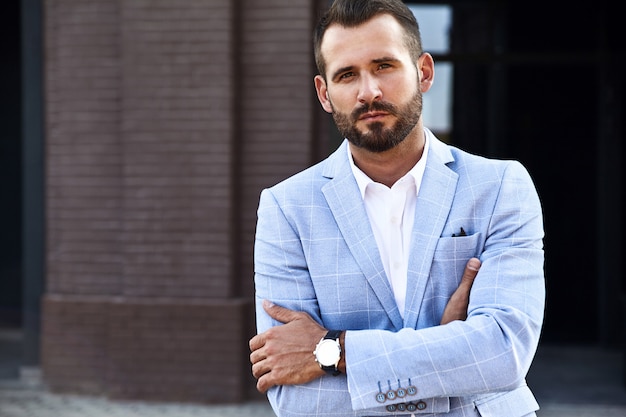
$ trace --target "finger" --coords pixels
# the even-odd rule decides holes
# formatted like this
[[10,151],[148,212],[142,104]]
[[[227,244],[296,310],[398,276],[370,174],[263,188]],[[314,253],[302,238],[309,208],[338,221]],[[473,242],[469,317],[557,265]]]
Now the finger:
[[251,338],[249,342],[249,347],[251,352],[253,352],[264,346],[265,342],[264,337],[263,339],[263,334],[258,334]]
[[250,355],[249,354],[251,364],[253,364],[253,365],[265,359],[265,355],[259,350],[256,350],[252,351]]
[[275,385],[271,380],[271,372],[267,372],[259,377],[257,380],[256,389],[261,393],[266,393],[271,387]]
[[251,368],[253,376],[257,379],[258,379],[270,371],[262,361],[253,364]]
[[469,298],[471,289],[473,285],[474,280],[477,275],[481,265],[480,259],[476,258],[471,258],[467,263],[462,276],[461,281],[457,289],[453,294],[451,299],[457,300],[457,302],[462,300],[463,304],[463,308],[465,311],[468,303],[469,305]]
[[445,324],[457,320],[465,320],[467,317],[467,312],[471,290],[474,280],[477,275],[481,265],[479,258],[471,258],[467,263],[462,276],[460,284],[451,296],[444,310],[440,324]]
[[481,266],[481,261],[477,258],[472,258],[467,262],[459,287],[463,287],[463,290],[469,291],[470,290],[475,278],[477,275]]
[[295,320],[299,317],[299,313],[295,311],[282,307],[268,300],[263,300],[263,306],[264,310],[274,319],[283,323],[287,323],[291,321]]
[[258,391],[262,394],[265,394],[269,387],[266,387],[266,386],[262,380],[262,378],[259,378],[257,381],[256,387]]

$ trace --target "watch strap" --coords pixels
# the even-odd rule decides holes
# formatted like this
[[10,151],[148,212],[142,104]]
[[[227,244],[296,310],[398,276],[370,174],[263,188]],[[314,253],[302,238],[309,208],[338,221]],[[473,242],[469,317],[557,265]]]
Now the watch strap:
[[337,340],[340,336],[342,332],[342,330],[329,330],[325,336],[324,335],[324,339],[328,339]]

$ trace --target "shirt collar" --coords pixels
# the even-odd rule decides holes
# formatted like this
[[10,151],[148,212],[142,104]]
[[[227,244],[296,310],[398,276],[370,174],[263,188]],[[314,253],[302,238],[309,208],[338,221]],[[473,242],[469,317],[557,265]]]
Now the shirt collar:
[[[419,161],[415,165],[403,178],[409,175],[413,177],[415,185],[416,194],[418,193],[425,169],[426,161],[429,149],[429,142],[428,134],[424,133],[425,141],[423,153]],[[362,198],[364,198],[366,189],[369,184],[374,183],[374,181],[367,176],[362,170],[355,165],[352,155],[350,151],[350,146],[346,147],[351,168],[358,185]]]

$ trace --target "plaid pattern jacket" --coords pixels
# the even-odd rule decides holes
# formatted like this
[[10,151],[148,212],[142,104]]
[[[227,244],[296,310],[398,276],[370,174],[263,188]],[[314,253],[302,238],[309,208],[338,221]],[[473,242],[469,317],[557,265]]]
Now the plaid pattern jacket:
[[[345,348],[347,374],[323,377],[304,385],[273,387],[267,394],[277,416],[330,416],[427,415],[501,417],[534,416],[539,406],[524,381],[538,344],[543,319],[545,296],[542,212],[538,194],[526,169],[518,162],[483,158],[442,143],[426,130],[431,145],[417,202],[409,263],[405,318],[400,315],[384,270],[373,232],[347,156],[346,143],[325,160],[262,192],[259,205],[255,247],[255,275],[257,327],[259,333],[278,323],[269,318],[260,305],[263,298],[295,310],[306,311],[327,329],[347,330]],[[476,255],[483,263],[472,288],[467,320],[438,325],[448,299],[458,285],[467,260]]]

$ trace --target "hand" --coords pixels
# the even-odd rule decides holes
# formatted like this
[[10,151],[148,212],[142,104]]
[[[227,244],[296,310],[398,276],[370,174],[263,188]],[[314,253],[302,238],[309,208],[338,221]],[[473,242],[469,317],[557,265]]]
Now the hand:
[[251,354],[252,372],[257,381],[257,390],[263,393],[273,386],[305,383],[320,377],[325,374],[315,360],[313,353],[317,344],[325,335],[327,331],[310,317],[307,313],[290,310],[265,300],[263,306],[266,312],[273,318],[285,324],[273,327],[262,333],[253,337],[249,343]]
[[467,317],[467,311],[469,303],[470,291],[472,287],[474,279],[479,271],[481,264],[480,260],[476,258],[471,258],[466,265],[459,287],[455,291],[450,298],[445,308],[440,324],[446,324],[455,320],[465,320]]

